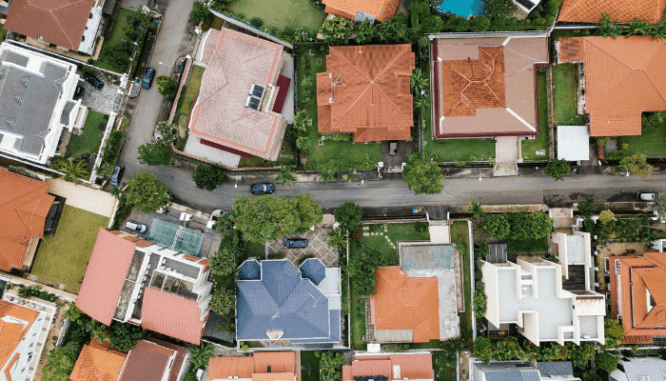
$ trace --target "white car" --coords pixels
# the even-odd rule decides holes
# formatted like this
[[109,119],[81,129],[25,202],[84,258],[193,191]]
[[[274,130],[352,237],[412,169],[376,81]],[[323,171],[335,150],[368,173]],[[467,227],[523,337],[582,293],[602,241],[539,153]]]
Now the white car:
[[130,220],[128,220],[125,225],[125,227],[129,230],[131,230],[140,233],[145,233],[147,230],[147,226],[136,221]]

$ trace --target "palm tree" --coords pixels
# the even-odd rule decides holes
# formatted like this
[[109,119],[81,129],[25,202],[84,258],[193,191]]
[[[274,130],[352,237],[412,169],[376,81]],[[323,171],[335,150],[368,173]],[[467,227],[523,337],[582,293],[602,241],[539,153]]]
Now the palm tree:
[[210,309],[214,312],[219,316],[224,318],[229,317],[230,314],[233,319],[233,312],[235,308],[236,298],[234,293],[227,290],[219,290],[214,293],[210,301]]
[[288,187],[291,187],[293,182],[296,181],[295,172],[292,166],[283,166],[281,170],[279,171],[277,175],[275,180],[280,181],[281,185],[285,185],[286,184],[290,186]]
[[329,230],[327,233],[326,243],[332,248],[337,249],[341,248],[345,246],[347,242],[347,238],[345,232],[340,227]]
[[476,203],[475,203],[471,201],[469,203],[469,207],[465,210],[468,214],[469,213],[473,214],[474,218],[478,218],[484,216],[485,213],[482,207],[482,202],[480,201]]
[[90,173],[85,160],[80,160],[76,161],[72,158],[68,159],[59,161],[57,165],[59,170],[64,173],[63,179],[70,182],[79,183],[81,182],[81,178],[89,176]]
[[416,68],[410,78],[410,88],[413,94],[420,95],[422,91],[426,89],[428,85],[428,78],[424,77],[422,69]]
[[191,354],[191,358],[190,360],[194,368],[197,369],[208,364],[210,358],[213,354],[213,348],[211,344],[204,342],[199,346],[190,345]]
[[422,108],[428,106],[430,103],[430,97],[428,96],[415,96],[414,99],[414,107],[418,108]]

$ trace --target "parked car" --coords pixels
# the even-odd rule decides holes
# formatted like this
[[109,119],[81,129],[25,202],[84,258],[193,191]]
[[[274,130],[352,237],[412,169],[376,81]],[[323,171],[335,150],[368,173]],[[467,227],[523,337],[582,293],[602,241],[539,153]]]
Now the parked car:
[[92,74],[85,72],[82,77],[85,80],[91,84],[95,89],[100,90],[104,87],[104,83],[95,76]]
[[130,220],[128,220],[125,225],[125,227],[129,230],[131,230],[140,233],[145,233],[147,230],[147,226],[143,224],[136,221]]
[[296,238],[292,239],[285,239],[284,244],[285,248],[305,248],[309,245],[308,244],[306,239],[299,239]]
[[84,89],[81,85],[77,85],[75,89],[74,96],[74,97],[78,99],[78,98],[82,97],[84,93]]
[[397,142],[393,141],[392,141],[390,142],[389,143],[389,150],[388,155],[392,156],[396,155],[397,151]]
[[141,82],[141,87],[144,89],[150,89],[155,73],[155,69],[148,67],[143,77],[142,84]]
[[637,199],[638,201],[651,202],[655,201],[658,196],[659,198],[659,192],[638,192],[637,195]]
[[256,184],[253,184],[250,189],[252,194],[259,195],[266,194],[270,194],[274,193],[274,184],[272,183],[260,183]]
[[120,165],[116,165],[114,168],[110,181],[111,186],[118,186],[119,183],[121,178],[124,171],[124,166]]

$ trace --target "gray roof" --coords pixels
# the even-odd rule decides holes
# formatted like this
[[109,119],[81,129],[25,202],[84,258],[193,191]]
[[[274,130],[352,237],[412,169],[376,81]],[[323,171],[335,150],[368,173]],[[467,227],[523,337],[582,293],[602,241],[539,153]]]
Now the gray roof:
[[550,362],[538,362],[537,365],[538,370],[540,371],[542,375],[558,375],[567,376],[573,374],[573,366],[571,362],[565,361],[554,361]]
[[488,364],[477,362],[474,363],[474,377],[477,378],[484,374],[486,381],[541,381],[542,377],[557,376],[562,376],[566,379],[573,376],[573,367],[571,362],[564,361],[546,362],[538,362],[536,368],[529,362],[522,363],[519,361],[506,361],[502,362],[492,362]]
[[69,117],[72,111],[76,105],[76,102],[72,101],[68,101],[65,106],[61,115],[60,123],[64,125],[69,126],[70,125],[70,121]]
[[652,357],[648,357],[646,358],[631,358],[630,361],[621,361],[621,364],[624,368],[628,381],[644,381],[639,376],[648,376],[650,381],[664,380],[666,373],[666,361],[660,358]]
[[454,244],[415,242],[401,242],[400,247],[401,269],[406,272],[412,270],[455,269],[455,258],[456,250]]
[[533,369],[529,370],[522,371],[514,369],[506,369],[502,370],[492,370],[485,373],[486,377],[486,381],[541,381],[540,375],[538,371]]

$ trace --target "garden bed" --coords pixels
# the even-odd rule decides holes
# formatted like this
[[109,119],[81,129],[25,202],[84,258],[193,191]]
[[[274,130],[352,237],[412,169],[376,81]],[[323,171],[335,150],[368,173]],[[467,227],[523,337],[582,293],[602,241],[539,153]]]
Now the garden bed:
[[468,225],[466,221],[456,221],[451,226],[451,242],[455,244],[462,258],[462,265],[464,285],[464,299],[465,311],[460,316],[460,330],[462,335],[463,335],[472,330],[472,299],[471,288],[472,276],[470,272],[469,231]]
[[557,125],[583,125],[587,122],[587,117],[577,116],[577,70],[575,65],[570,63],[556,64],[552,67],[553,77],[553,89],[555,121]]
[[[137,14],[142,13],[126,9],[120,9],[113,22],[112,29],[104,39],[98,60],[94,60],[92,64],[100,68],[118,73],[124,73],[129,67],[125,65],[120,65],[113,60],[114,50],[123,42],[129,42],[134,49],[134,41],[127,37],[126,32],[131,26],[127,23],[128,17],[132,14]],[[141,51],[144,45],[145,39],[137,46],[137,51],[136,58],[141,57]],[[133,65],[134,70],[138,64],[138,59],[133,62],[128,61],[128,65]],[[130,52],[127,56],[128,60],[131,56]]]
[[103,114],[92,110],[89,110],[83,129],[83,133],[80,135],[76,135],[72,134],[69,142],[65,156],[67,158],[71,157],[76,158],[89,155],[98,152],[101,142],[108,120],[108,115]]
[[[522,157],[527,160],[549,160],[549,155],[550,141],[548,121],[548,108],[546,72],[540,70],[537,74],[537,89],[538,121],[539,135],[532,139],[522,141]],[[536,153],[542,149],[546,155],[538,156]]]

